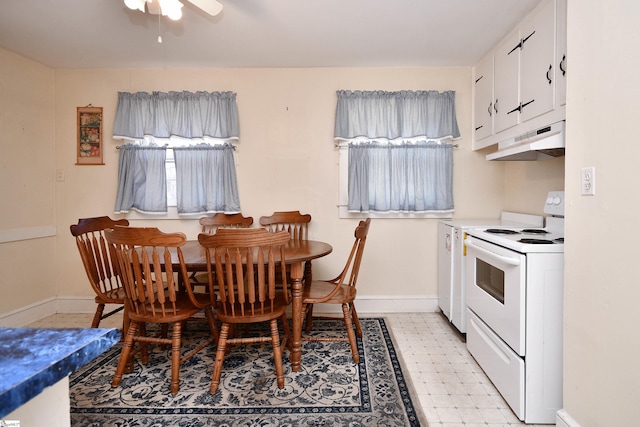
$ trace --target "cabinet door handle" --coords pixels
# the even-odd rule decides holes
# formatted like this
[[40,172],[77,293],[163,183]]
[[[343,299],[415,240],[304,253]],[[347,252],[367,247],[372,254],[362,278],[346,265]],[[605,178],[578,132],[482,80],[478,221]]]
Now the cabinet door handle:
[[520,105],[512,110],[507,112],[507,115],[513,113],[517,111],[520,112],[522,108],[522,104],[520,104]]
[[483,127],[483,125],[477,127],[476,126],[475,131],[477,131]]
[[484,76],[480,76],[479,78],[475,80],[475,83],[478,83],[483,77]]
[[552,79],[550,77],[550,73],[552,70],[552,65],[550,65],[549,68],[546,73],[546,77],[548,81],[549,85],[553,84],[552,83]]
[[536,33],[534,31],[526,37],[522,39],[520,39],[519,43],[512,49],[506,54],[509,55],[515,51],[517,49],[522,48],[525,42]]
[[561,71],[563,76],[567,75],[566,74],[566,70],[565,66],[566,62],[566,55],[567,54],[563,55],[562,59],[559,64],[559,68]]
[[496,99],[494,103],[494,109],[495,113],[498,113],[498,106],[497,108],[498,103],[498,99]]
[[515,51],[516,50],[520,48],[521,48],[522,44],[522,39],[516,46],[507,53],[507,55],[509,55]]
[[489,118],[490,117],[492,117],[492,111],[493,103],[490,103],[488,107]]
[[534,102],[536,100],[534,99],[531,100],[525,103],[521,104],[520,109],[521,110],[528,105]]
[[533,31],[533,32],[521,41],[521,48],[527,40],[535,34],[535,31]]

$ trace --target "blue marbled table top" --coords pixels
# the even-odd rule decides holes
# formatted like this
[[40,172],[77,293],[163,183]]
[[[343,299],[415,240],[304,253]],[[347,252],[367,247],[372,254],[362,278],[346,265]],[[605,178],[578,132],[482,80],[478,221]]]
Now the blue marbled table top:
[[120,338],[120,332],[116,329],[49,329],[27,328],[0,328],[0,419],[31,399],[50,386],[74,372],[117,343]]

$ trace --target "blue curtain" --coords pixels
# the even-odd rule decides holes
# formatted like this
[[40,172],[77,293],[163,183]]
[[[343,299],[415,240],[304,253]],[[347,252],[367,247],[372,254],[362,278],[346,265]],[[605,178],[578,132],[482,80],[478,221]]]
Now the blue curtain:
[[200,92],[186,92],[139,92],[135,93],[119,92],[113,134],[115,139],[126,139],[134,141],[121,146],[115,213],[122,213],[134,209],[149,213],[167,213],[166,147],[148,146],[142,140],[152,141],[156,138],[178,137],[200,145],[179,148],[173,147],[175,157],[178,213],[240,212],[232,144],[202,145],[202,139],[211,138],[228,140],[238,138],[239,130],[236,94],[232,92]]
[[226,139],[238,138],[239,134],[238,114],[235,92],[209,92],[199,91],[194,93],[184,91],[182,92],[154,92],[150,94],[145,92],[130,93],[126,92],[119,92],[113,135],[114,139],[131,139],[138,140],[146,136],[165,138],[176,136],[184,138],[201,138],[206,137]]
[[459,138],[460,134],[455,113],[455,91],[442,92],[434,91],[400,91],[396,92],[374,91],[351,91],[337,90],[338,98],[334,134],[335,138],[344,139],[353,139],[359,137],[363,137],[371,139],[389,139],[422,137],[426,139]]
[[119,151],[118,185],[115,209],[115,213],[125,213],[132,209],[148,213],[167,213],[166,168],[166,147],[149,147],[134,145],[121,145]]
[[178,213],[211,213],[215,212],[240,213],[240,206],[233,152],[233,146],[229,144],[212,146],[204,145],[174,148],[174,154],[176,169],[177,195],[177,205]]
[[453,198],[453,146],[445,141],[460,136],[455,113],[455,92],[419,91],[386,92],[382,91],[337,91],[338,98],[334,138],[349,141],[348,190],[348,210],[352,212],[407,212],[452,211],[454,207]]
[[377,143],[351,144],[349,148],[349,181],[348,186],[349,196],[348,211],[363,212],[377,211],[382,212],[413,212],[444,211],[453,210],[452,175],[452,145],[433,142],[421,141],[422,142],[397,144]]

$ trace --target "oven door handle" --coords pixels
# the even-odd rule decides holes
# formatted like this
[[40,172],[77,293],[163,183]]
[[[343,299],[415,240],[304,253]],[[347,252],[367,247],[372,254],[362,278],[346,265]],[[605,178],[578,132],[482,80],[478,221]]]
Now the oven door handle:
[[496,253],[478,246],[474,244],[469,240],[465,240],[465,245],[479,251],[480,252],[499,260],[509,265],[516,266],[520,265],[520,259],[516,259],[500,255]]

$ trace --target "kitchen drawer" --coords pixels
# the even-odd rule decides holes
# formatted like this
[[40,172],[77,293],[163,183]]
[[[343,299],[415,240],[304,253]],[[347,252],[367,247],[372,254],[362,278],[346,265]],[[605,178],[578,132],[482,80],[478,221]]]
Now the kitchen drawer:
[[525,367],[524,360],[514,352],[471,310],[467,308],[467,348],[508,403],[520,420],[524,420]]

